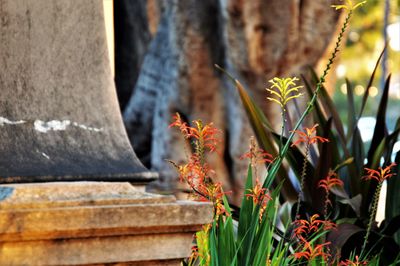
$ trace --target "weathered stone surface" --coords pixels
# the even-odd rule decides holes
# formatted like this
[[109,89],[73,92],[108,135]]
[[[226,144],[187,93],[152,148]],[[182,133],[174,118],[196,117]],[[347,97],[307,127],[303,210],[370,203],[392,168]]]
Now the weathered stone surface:
[[0,260],[3,265],[73,265],[119,263],[134,263],[138,265],[177,265],[178,260],[189,255],[193,233],[201,228],[202,224],[210,222],[212,218],[211,204],[186,201],[176,201],[172,196],[160,196],[138,191],[127,183],[107,183],[79,182],[69,183],[5,185],[0,186],[2,192],[8,189],[8,193],[0,203]]
[[68,0],[0,0],[0,86],[1,90],[0,105],[0,176],[0,183],[81,180],[127,180],[144,184],[155,178],[155,174],[147,171],[138,160],[130,145],[123,125],[108,61],[102,2],[97,0],[74,1]]
[[42,209],[50,207],[67,207],[87,205],[107,205],[129,203],[141,204],[150,203],[154,204],[159,203],[172,202],[176,200],[171,196],[164,196],[152,194],[139,190],[128,183],[94,182],[52,182],[48,183],[14,184],[0,186],[0,194],[1,198],[0,206],[1,210],[11,210],[16,208],[21,209]]

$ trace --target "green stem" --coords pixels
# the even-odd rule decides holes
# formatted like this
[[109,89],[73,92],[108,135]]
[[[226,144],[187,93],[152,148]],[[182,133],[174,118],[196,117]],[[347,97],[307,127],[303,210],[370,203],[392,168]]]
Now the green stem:
[[285,107],[286,106],[282,107],[282,122],[280,138],[280,142],[279,153],[282,151],[283,145],[283,139],[285,127],[286,117],[286,111]]
[[328,220],[328,212],[329,196],[329,190],[327,190],[329,189],[325,190],[325,194],[324,209],[324,220]]
[[303,161],[300,184],[300,190],[298,196],[296,212],[295,216],[295,220],[297,220],[299,215],[301,199],[303,196],[304,195],[305,181],[307,166],[308,159],[309,155],[310,145],[311,144],[307,143],[306,148],[304,159]]
[[265,180],[263,187],[270,187],[282,163],[284,157],[288,149],[295,134],[295,130],[297,130],[300,126],[304,120],[306,116],[310,113],[317,99],[319,91],[325,82],[326,77],[337,55],[345,31],[347,27],[352,14],[352,10],[349,10],[337,39],[334,50],[331,55],[329,59],[325,69],[316,86],[316,88],[312,97],[308,104],[306,109],[303,113],[293,129],[290,134],[286,142],[270,170],[267,174],[267,178]]
[[364,238],[364,242],[362,247],[361,252],[363,254],[366,248],[367,242],[368,244],[368,239],[371,232],[372,225],[375,220],[376,216],[379,199],[380,193],[382,186],[383,182],[379,182],[379,183],[375,191],[373,201],[371,208],[372,208],[366,234]]

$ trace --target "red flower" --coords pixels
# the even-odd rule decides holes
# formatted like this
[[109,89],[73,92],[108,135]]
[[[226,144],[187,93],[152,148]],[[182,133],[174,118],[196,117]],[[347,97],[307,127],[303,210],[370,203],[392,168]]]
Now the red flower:
[[220,140],[216,136],[220,131],[212,125],[212,123],[204,125],[200,120],[193,121],[195,127],[188,126],[187,123],[183,122],[178,112],[174,117],[174,121],[169,127],[178,127],[185,138],[193,141],[195,152],[189,156],[187,164],[179,165],[171,161],[169,161],[177,170],[179,174],[179,178],[181,182],[186,182],[190,187],[196,200],[203,201],[209,201],[213,202],[216,215],[228,215],[223,203],[223,195],[228,194],[222,190],[222,183],[214,182],[213,179],[214,172],[205,161],[205,151],[208,150],[212,152],[216,150],[216,147]]
[[329,171],[329,172],[325,179],[320,180],[320,181],[318,184],[318,186],[322,188],[328,193],[331,188],[335,186],[338,186],[342,187],[343,185],[343,181],[338,178],[336,173],[334,171],[330,170]]
[[368,175],[361,177],[366,180],[370,180],[374,179],[378,181],[378,182],[382,182],[387,179],[393,176],[393,175],[397,175],[394,173],[392,173],[392,167],[396,167],[396,163],[392,163],[383,169],[380,167],[376,170],[368,168],[363,168],[366,170],[367,174]]
[[243,154],[240,158],[240,159],[244,159],[247,158],[255,162],[254,163],[254,164],[271,163],[272,161],[273,156],[267,152],[266,152],[262,149],[259,149],[255,150],[251,150]]
[[183,122],[179,114],[177,113],[173,116],[174,122],[169,125],[169,127],[178,127],[181,131],[184,137],[188,139],[193,138],[196,140],[195,144],[197,149],[201,150],[204,148],[208,148],[210,152],[215,151],[218,144],[221,140],[216,136],[222,132],[213,126],[213,122],[205,125],[204,126],[201,120],[194,120],[193,123],[197,126],[193,127],[188,126],[186,122]]
[[260,183],[258,179],[256,181],[256,185],[252,188],[254,189],[248,189],[249,193],[248,193],[244,195],[248,198],[246,199],[252,198],[254,204],[258,204],[262,207],[266,206],[267,202],[272,199],[271,198],[269,194],[268,195],[266,188],[263,188],[261,183]]
[[326,259],[331,255],[324,251],[324,248],[325,246],[330,244],[332,242],[328,242],[323,244],[316,245],[314,248],[309,242],[304,242],[304,244],[303,251],[294,253],[293,256],[295,259],[299,259],[303,258],[308,260],[312,260],[318,257],[323,257],[321,258]]
[[249,159],[251,165],[254,167],[259,164],[271,163],[272,162],[273,156],[267,152],[257,146],[256,139],[252,136],[250,139],[249,151],[243,154],[240,158],[241,160],[246,158]]
[[267,205],[268,201],[272,199],[270,195],[268,193],[267,189],[262,187],[262,184],[258,181],[260,180],[256,179],[256,184],[252,189],[248,189],[246,190],[250,192],[246,194],[245,195],[247,199],[252,198],[254,204],[260,206],[259,217],[261,222],[261,220]]
[[325,138],[318,136],[315,135],[316,131],[316,126],[317,128],[318,124],[316,124],[311,128],[304,127],[305,131],[303,132],[304,131],[295,130],[294,132],[298,134],[299,138],[290,146],[295,146],[299,144],[300,143],[305,143],[308,145],[313,144],[319,142],[323,143],[324,142],[329,142],[329,140]]
[[297,238],[303,242],[307,242],[306,240],[307,236],[308,236],[323,229],[324,230],[329,230],[336,227],[336,224],[330,221],[321,220],[317,219],[320,217],[319,216],[318,214],[313,214],[315,215],[311,216],[309,221],[303,219],[295,220],[294,223],[295,225],[294,234]]

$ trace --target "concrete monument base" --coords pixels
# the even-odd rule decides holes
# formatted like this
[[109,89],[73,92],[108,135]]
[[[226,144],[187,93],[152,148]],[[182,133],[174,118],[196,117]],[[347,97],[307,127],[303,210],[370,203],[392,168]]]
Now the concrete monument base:
[[174,197],[150,194],[137,189],[128,183],[86,182],[55,182],[48,183],[0,185],[0,259],[2,265],[179,265],[181,259],[189,255],[193,235],[203,224],[211,222],[212,216],[211,204],[188,201],[177,201]]

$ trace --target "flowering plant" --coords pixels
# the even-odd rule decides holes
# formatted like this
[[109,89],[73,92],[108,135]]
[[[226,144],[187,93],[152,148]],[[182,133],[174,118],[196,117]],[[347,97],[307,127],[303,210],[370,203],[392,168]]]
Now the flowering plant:
[[[384,121],[390,77],[386,84],[378,112],[381,123],[377,125],[366,161],[363,152],[359,152],[362,143],[359,131],[356,125],[365,105],[366,97],[364,97],[359,117],[352,114],[346,135],[333,103],[326,92],[323,85],[339,49],[343,36],[354,10],[366,1],[355,3],[349,0],[344,4],[333,6],[337,9],[345,9],[347,13],[333,52],[321,76],[312,84],[305,82],[305,87],[309,94],[310,98],[305,110],[298,118],[296,125],[290,125],[286,120],[288,102],[294,101],[303,94],[299,90],[303,87],[296,85],[297,78],[275,78],[271,80],[272,86],[266,90],[270,93],[267,99],[280,105],[282,112],[282,130],[280,135],[272,132],[271,127],[238,80],[234,79],[222,69],[234,82],[250,119],[261,148],[251,141],[250,151],[244,155],[249,161],[245,190],[239,214],[233,214],[222,185],[214,180],[212,171],[206,162],[206,153],[216,151],[218,130],[211,124],[204,124],[198,120],[193,121],[193,126],[189,126],[177,115],[171,126],[179,127],[184,137],[193,141],[194,152],[188,156],[188,162],[182,165],[172,163],[178,171],[181,181],[185,181],[191,188],[197,200],[210,200],[214,206],[214,221],[196,234],[196,245],[193,249],[193,254],[186,264],[193,265],[378,265],[382,263],[396,265],[397,261],[387,251],[393,250],[400,251],[400,247],[393,239],[393,235],[400,226],[389,223],[379,232],[374,224],[379,192],[384,180],[394,175],[396,164],[390,163],[394,141],[400,132],[400,123],[391,135],[386,134]],[[293,204],[291,220],[285,221],[278,215],[281,204],[280,192],[294,185],[288,177],[285,182],[277,182],[279,176],[287,174],[286,169],[281,165],[285,158],[298,178],[299,192],[289,200],[297,199],[297,203]],[[312,113],[317,123],[310,128],[299,129],[306,117]],[[266,164],[268,173],[262,178],[258,176],[256,167],[258,163]],[[360,184],[361,170],[365,167],[367,173],[365,187]],[[384,157],[384,168],[379,168],[381,157]],[[376,71],[374,71],[367,87],[371,86]],[[352,240],[353,244],[350,249],[345,248]],[[285,125],[291,130],[285,135]],[[319,94],[323,95],[322,101],[318,101]],[[400,216],[396,216],[393,220],[398,221]],[[350,104],[354,105],[351,97]],[[379,256],[380,252],[386,256]],[[393,216],[394,212],[388,213]]]

